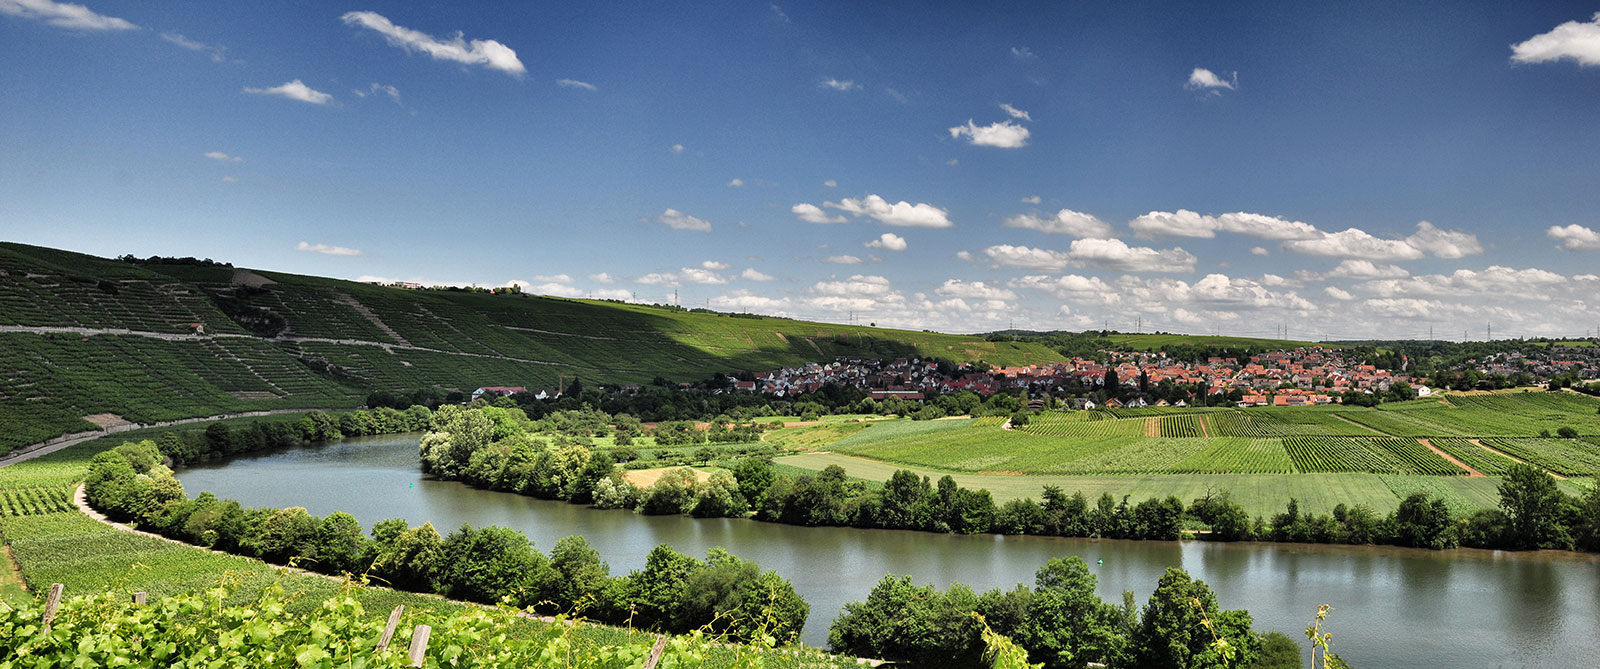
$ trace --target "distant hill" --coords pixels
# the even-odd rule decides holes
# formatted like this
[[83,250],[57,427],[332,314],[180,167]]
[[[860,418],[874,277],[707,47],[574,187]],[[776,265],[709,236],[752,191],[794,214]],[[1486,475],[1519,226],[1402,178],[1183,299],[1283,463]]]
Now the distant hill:
[[61,433],[94,428],[83,417],[107,413],[142,422],[262,409],[357,406],[371,390],[412,390],[423,387],[467,391],[489,384],[553,389],[576,376],[587,384],[703,379],[717,372],[757,371],[837,357],[933,357],[1011,366],[1060,359],[1049,347],[1027,342],[990,342],[978,337],[806,322],[780,318],[695,312],[671,307],[480,292],[400,289],[340,280],[188,262],[128,262],[27,245],[0,242],[0,453]]
[[1136,350],[1156,350],[1166,346],[1190,346],[1223,348],[1290,349],[1299,347],[1324,346],[1336,346],[1328,343],[1294,340],[1204,335],[1170,334],[1138,334],[1112,333],[1107,337],[1117,343],[1126,345]]

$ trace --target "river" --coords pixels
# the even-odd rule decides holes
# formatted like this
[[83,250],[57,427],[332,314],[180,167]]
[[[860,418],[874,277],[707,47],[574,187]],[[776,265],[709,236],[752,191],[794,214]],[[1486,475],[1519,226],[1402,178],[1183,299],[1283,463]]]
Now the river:
[[1560,552],[1521,553],[1473,550],[1435,552],[1416,549],[1251,543],[1151,542],[1034,537],[960,536],[903,531],[797,527],[745,520],[647,516],[540,500],[423,478],[416,463],[416,434],[353,439],[311,447],[244,456],[184,469],[177,474],[191,497],[205,490],[250,506],[303,506],[316,516],[346,510],[368,528],[381,519],[400,517],[415,525],[430,520],[444,535],[463,524],[508,526],[522,531],[546,552],[563,536],[582,533],[601,553],[615,576],[641,567],[648,552],[661,542],[702,558],[717,545],[789,578],[812,609],[802,638],[809,644],[826,647],[827,628],[845,602],[862,600],[885,574],[906,574],[943,588],[958,580],[980,591],[1032,582],[1036,570],[1051,557],[1080,555],[1099,578],[1099,595],[1120,604],[1122,590],[1133,590],[1142,606],[1167,566],[1179,566],[1211,586],[1223,608],[1250,610],[1258,630],[1279,630],[1300,641],[1319,603],[1335,607],[1329,623],[1336,651],[1357,667],[1488,666],[1590,667],[1600,655],[1600,604],[1600,557]]

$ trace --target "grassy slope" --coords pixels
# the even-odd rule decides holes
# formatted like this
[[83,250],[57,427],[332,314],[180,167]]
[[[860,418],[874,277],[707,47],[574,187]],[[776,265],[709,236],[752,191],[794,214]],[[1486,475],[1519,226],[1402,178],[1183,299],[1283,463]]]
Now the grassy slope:
[[[586,383],[703,379],[716,372],[756,371],[843,356],[877,357],[930,356],[1011,366],[1060,358],[1039,344],[986,342],[976,337],[814,323],[775,318],[737,318],[661,307],[539,297],[396,289],[326,278],[259,272],[274,282],[265,293],[239,297],[245,305],[272,311],[288,322],[288,336],[341,341],[269,340],[253,336],[221,310],[215,296],[231,294],[233,269],[176,265],[137,265],[47,248],[0,242],[0,325],[115,329],[183,335],[200,323],[208,334],[234,336],[200,341],[171,341],[127,335],[0,333],[0,453],[62,433],[93,428],[81,417],[106,411],[140,422],[258,409],[354,407],[373,389],[408,390],[429,386],[449,391],[496,385],[553,388],[577,375]],[[338,375],[319,372],[322,362],[338,367]]]

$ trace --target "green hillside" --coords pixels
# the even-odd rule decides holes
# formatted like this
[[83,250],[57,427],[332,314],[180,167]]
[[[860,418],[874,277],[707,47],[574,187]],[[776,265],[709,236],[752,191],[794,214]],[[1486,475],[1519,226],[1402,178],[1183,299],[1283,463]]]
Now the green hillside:
[[702,379],[716,372],[756,371],[844,356],[877,357],[919,356],[1012,365],[1059,359],[1049,348],[1029,342],[990,342],[974,337],[688,311],[671,307],[462,291],[408,290],[316,277],[180,263],[133,263],[14,243],[0,243],[0,453],[62,433],[93,428],[83,417],[108,412],[138,423],[250,410],[356,406],[372,390],[412,390],[427,386],[449,391],[496,384],[550,389],[575,376],[587,383],[646,383],[657,377],[678,380]]

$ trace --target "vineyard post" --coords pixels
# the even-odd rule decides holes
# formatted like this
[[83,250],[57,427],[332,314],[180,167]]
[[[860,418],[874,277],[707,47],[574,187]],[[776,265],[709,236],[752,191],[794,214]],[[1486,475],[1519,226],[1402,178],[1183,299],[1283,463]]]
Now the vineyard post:
[[135,592],[132,596],[132,604],[141,606],[146,604],[147,600],[147,592]]
[[375,650],[380,652],[386,650],[396,631],[404,606],[402,605],[397,605],[390,614],[385,628],[379,640]]
[[45,611],[42,620],[44,629],[47,633],[55,616],[63,593],[64,585],[60,583],[54,583],[50,588],[46,602]]
[[665,636],[660,636],[653,645],[643,669],[656,669],[664,653],[668,638]]
[[411,661],[410,667],[423,667],[425,656],[431,629],[430,625],[417,625],[414,630],[408,651],[408,656]]

